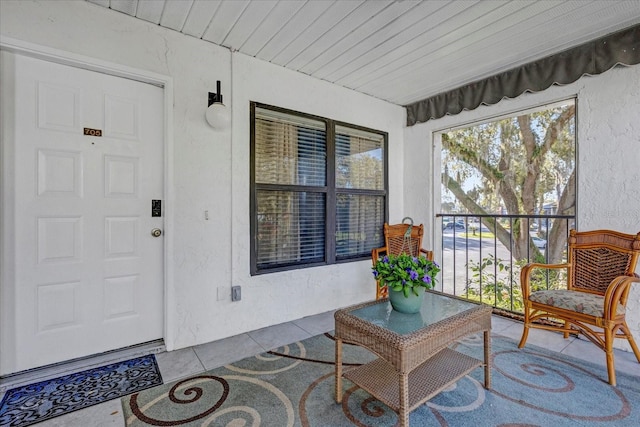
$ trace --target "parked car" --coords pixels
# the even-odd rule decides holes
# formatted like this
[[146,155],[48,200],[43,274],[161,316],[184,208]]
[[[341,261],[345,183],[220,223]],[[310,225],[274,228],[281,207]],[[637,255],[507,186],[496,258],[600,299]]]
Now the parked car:
[[463,224],[459,223],[448,222],[444,227],[443,230],[448,230],[463,231],[465,230],[465,226]]
[[546,240],[536,236],[531,236],[532,239],[535,246],[539,249],[545,249],[547,245],[547,241]]

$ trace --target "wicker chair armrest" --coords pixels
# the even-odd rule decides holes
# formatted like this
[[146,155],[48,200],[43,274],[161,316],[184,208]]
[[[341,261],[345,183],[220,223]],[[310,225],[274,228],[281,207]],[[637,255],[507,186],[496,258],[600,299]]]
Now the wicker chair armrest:
[[629,292],[633,283],[640,283],[640,277],[636,274],[633,276],[619,276],[612,280],[608,287],[604,297],[604,319],[613,319],[617,312],[618,307],[616,306],[619,304],[626,306]]
[[382,255],[387,253],[388,251],[387,246],[383,247],[372,249],[371,254],[372,264],[376,265],[375,264]]
[[522,295],[524,301],[528,300],[530,293],[530,278],[531,272],[535,269],[568,269],[572,266],[566,263],[564,264],[552,264],[534,263],[530,263],[522,267],[520,274],[520,280]]
[[433,251],[420,248],[420,253],[425,255],[425,256],[428,260],[433,261]]

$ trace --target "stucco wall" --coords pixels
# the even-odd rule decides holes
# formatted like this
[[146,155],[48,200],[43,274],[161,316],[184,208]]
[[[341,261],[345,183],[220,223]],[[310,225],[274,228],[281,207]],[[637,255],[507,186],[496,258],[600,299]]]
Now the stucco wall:
[[[389,132],[389,170],[394,171],[401,169],[404,109],[352,91],[347,91],[325,82],[313,81],[299,73],[289,71],[268,63],[257,61],[243,55],[233,54],[233,84],[234,114],[232,160],[234,170],[232,187],[235,195],[232,206],[233,230],[232,246],[233,258],[232,280],[234,285],[242,285],[244,302],[224,304],[231,310],[245,310],[243,318],[250,328],[259,326],[267,318],[272,324],[374,298],[374,289],[371,279],[370,261],[337,265],[254,276],[249,275],[249,182],[249,101],[255,101],[292,109]],[[390,219],[398,222],[402,217],[402,175],[390,173]]]
[[[595,77],[584,77],[570,85],[552,88],[540,93],[522,95],[516,99],[504,100],[494,106],[484,106],[477,109],[410,127],[405,130],[405,211],[416,212],[417,217],[432,218],[432,194],[438,194],[439,188],[432,189],[432,133],[456,126],[576,96],[577,100],[578,151],[577,212],[577,229],[584,230],[606,228],[634,234],[640,231],[640,141],[640,65],[626,68],[616,68]],[[631,294],[628,309],[627,320],[636,340],[640,342],[640,285],[636,285]],[[615,345],[629,350],[627,342],[619,339]],[[420,182],[409,178],[419,176]],[[439,163],[438,156],[435,152],[435,161]]]
[[[365,261],[251,277],[249,271],[249,101],[258,101],[389,132],[390,170],[400,170],[403,158],[402,146],[404,110],[400,107],[244,56],[214,45],[86,2],[72,1],[4,1],[0,3],[0,31],[3,36],[172,77],[174,90],[173,123],[173,154],[170,160],[174,199],[169,201],[174,211],[172,230],[173,237],[167,307],[168,329],[165,337],[169,350],[198,344],[329,310],[373,298],[374,286],[370,273],[370,261]],[[221,80],[225,103],[232,108],[232,126],[223,132],[211,130],[204,119],[208,91],[215,91],[216,80]],[[395,221],[402,219],[402,174],[390,174],[391,200],[390,220]],[[242,285],[242,302],[230,302],[231,285]],[[209,221],[204,218],[204,210],[209,211]]]
[[[579,137],[579,146],[578,217],[581,230],[609,228],[629,233],[638,233],[640,229],[640,65],[629,68],[612,70],[596,78],[584,79],[588,83],[579,93],[578,127]],[[640,283],[632,289],[628,305],[627,321],[636,341],[640,343]],[[625,340],[617,340],[616,346],[631,351],[630,347]],[[640,266],[636,272],[640,273]]]

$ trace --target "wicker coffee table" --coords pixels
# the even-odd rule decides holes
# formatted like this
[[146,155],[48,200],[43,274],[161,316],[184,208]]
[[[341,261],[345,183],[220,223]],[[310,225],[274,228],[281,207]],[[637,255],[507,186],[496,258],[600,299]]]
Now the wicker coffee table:
[[[416,314],[404,314],[393,311],[387,299],[360,304],[339,310],[335,314],[335,356],[336,360],[335,383],[335,399],[340,404],[342,400],[342,376],[365,390],[398,413],[401,426],[408,426],[410,412],[479,366],[484,366],[484,386],[489,390],[491,381],[490,364],[490,351],[491,307],[460,300],[435,292],[426,292],[421,312]],[[342,347],[343,341],[365,347],[380,357],[367,364],[342,372]],[[448,348],[453,342],[465,336],[484,331],[484,362]]]

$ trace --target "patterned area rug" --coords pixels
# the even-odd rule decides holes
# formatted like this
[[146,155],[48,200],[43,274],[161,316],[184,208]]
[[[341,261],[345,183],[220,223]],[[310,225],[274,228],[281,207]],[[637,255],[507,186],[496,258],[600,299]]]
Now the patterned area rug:
[[[334,343],[330,335],[324,334],[186,379],[131,395],[122,399],[127,426],[323,426],[395,426],[398,420],[395,413],[365,392],[348,381],[343,382],[345,394],[341,406],[334,401]],[[468,425],[491,426],[636,426],[640,426],[640,378],[617,373],[618,387],[607,385],[606,369],[529,345],[520,351],[514,341],[500,336],[492,336],[492,389],[483,389],[483,368],[477,369],[411,413],[410,422],[412,426],[459,426]],[[346,364],[357,365],[372,360],[374,355],[359,347],[345,345],[343,359]],[[457,350],[478,358],[482,357],[482,340],[480,336],[467,339],[456,346]]]
[[8,390],[0,404],[0,426],[15,427],[23,427],[47,420],[55,417],[162,384],[162,378],[154,355],[149,355],[48,380]]

